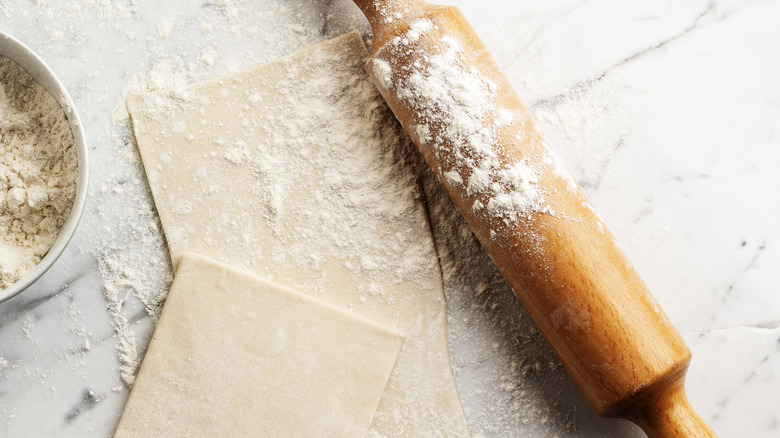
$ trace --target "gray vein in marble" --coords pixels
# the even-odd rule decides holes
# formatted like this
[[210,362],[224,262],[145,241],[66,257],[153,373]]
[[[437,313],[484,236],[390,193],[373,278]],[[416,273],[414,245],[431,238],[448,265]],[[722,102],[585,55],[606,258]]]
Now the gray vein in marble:
[[[127,325],[130,326],[147,319],[149,316],[143,308],[141,308],[134,313],[129,319],[128,317]],[[111,333],[102,337],[98,339],[98,342],[104,342],[110,340],[116,336],[116,332],[111,332]]]
[[698,173],[700,174],[682,175],[669,175],[664,177],[661,181],[668,181],[683,182],[688,180],[697,179],[704,179],[711,178],[711,175],[707,173]]
[[[746,273],[748,271],[756,267],[757,262],[760,257],[767,247],[766,241],[759,244],[755,251],[753,256],[746,266],[742,269],[739,273],[728,285],[725,291],[724,301],[728,299],[733,292],[735,288],[739,283],[742,278]],[[716,315],[713,315],[712,320],[716,320]]]
[[[762,323],[748,325],[745,327],[753,328],[761,330],[774,330],[780,328],[780,318],[779,320],[775,320]],[[780,337],[777,342],[780,343]]]
[[600,165],[599,169],[593,178],[587,179],[579,178],[578,182],[582,188],[593,191],[597,190],[600,186],[612,162],[611,158],[619,151],[626,147],[626,140],[627,134],[625,134],[620,136],[614,144],[607,148],[606,157]]
[[638,223],[644,220],[652,215],[653,211],[652,204],[654,199],[652,197],[648,197],[645,201],[644,205],[641,211],[633,218],[632,223]]
[[566,17],[591,0],[581,0],[580,2],[556,15],[552,18],[544,23],[542,23],[519,49],[515,51],[513,55],[505,62],[499,64],[500,69],[503,71],[507,71],[520,57],[521,53],[528,50],[538,39],[549,26],[561,19]]
[[24,316],[28,316],[36,309],[64,292],[66,292],[76,284],[89,275],[87,271],[83,271],[74,275],[72,280],[59,288],[56,292],[45,293],[43,296],[38,296],[34,298],[26,299],[28,295],[19,294],[10,301],[8,307],[10,310],[2,313],[3,318],[0,319],[0,329],[7,325],[15,322]]
[[[643,57],[656,51],[688,35],[695,30],[702,28],[701,20],[715,11],[715,3],[711,0],[707,5],[706,9],[699,14],[688,27],[678,33],[651,46],[645,48],[604,69],[601,73],[591,78],[580,81],[570,86],[563,91],[550,98],[537,100],[530,105],[531,108],[544,107],[554,107],[561,101],[567,97],[576,94],[588,92],[594,85],[602,80],[612,71],[630,62]],[[723,20],[731,13],[725,13],[716,19],[707,23],[708,24]]]
[[[743,329],[753,329],[759,331],[771,331],[780,329],[780,319],[774,320],[751,324],[744,324],[732,326],[711,328],[713,329],[686,331],[680,333],[684,334],[696,334],[700,337],[715,332],[719,332],[728,330]],[[777,342],[780,342],[779,338]]]
[[24,301],[19,299],[19,304],[16,305],[18,296],[9,302],[16,304],[9,307],[11,310],[7,312],[3,312],[3,318],[0,322],[0,329],[3,329],[7,325],[18,321],[24,316],[30,316],[31,312],[40,306],[48,302],[61,292],[55,292],[43,296]]
[[[763,356],[761,360],[759,360],[757,364],[751,368],[750,374],[743,379],[742,384],[744,385],[750,382],[757,377],[759,370],[767,365],[774,352],[772,352]],[[713,419],[718,419],[727,408],[729,404],[733,401],[733,396],[729,396],[719,402],[718,405],[719,410],[713,413],[712,416]],[[780,342],[780,339],[777,340]]]
[[82,396],[79,402],[77,402],[75,406],[68,411],[65,418],[67,423],[70,423],[77,418],[80,414],[84,412],[93,409],[101,399],[96,398],[94,392],[90,390],[86,389],[82,392]]
[[602,79],[613,70],[629,62],[662,48],[675,41],[687,35],[694,30],[701,27],[700,21],[709,14],[714,11],[715,6],[713,2],[709,2],[706,9],[697,16],[691,25],[679,33],[656,44],[639,51],[627,57],[603,71],[598,77],[593,80],[598,81]]

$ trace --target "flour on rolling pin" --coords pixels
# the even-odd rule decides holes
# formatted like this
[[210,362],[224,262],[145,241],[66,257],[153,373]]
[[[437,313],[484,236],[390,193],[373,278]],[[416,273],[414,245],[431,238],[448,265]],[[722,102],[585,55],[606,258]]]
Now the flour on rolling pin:
[[[515,117],[511,110],[496,104],[496,85],[474,69],[465,69],[459,58],[461,46],[454,38],[445,36],[437,44],[438,52],[423,56],[400,68],[407,69],[402,80],[394,77],[393,68],[389,62],[378,57],[372,60],[372,68],[381,87],[395,91],[400,100],[415,111],[416,123],[410,127],[423,147],[432,147],[438,161],[450,164],[450,169],[438,169],[444,183],[455,188],[464,188],[473,201],[471,206],[475,213],[483,212],[493,218],[510,221],[533,212],[554,213],[544,202],[544,191],[539,185],[539,169],[524,160],[510,162],[500,159],[497,153],[501,147],[496,133],[513,122]],[[412,24],[404,36],[392,39],[384,48],[393,54],[401,54],[421,37],[435,28],[435,23],[426,19],[420,19]],[[542,163],[551,166],[555,174],[566,179],[569,187],[576,191],[576,184],[552,153]],[[522,129],[516,136],[523,136]]]

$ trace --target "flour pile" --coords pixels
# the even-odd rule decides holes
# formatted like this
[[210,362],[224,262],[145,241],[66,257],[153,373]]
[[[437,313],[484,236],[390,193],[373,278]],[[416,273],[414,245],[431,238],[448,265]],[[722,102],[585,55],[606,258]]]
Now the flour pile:
[[54,242],[61,227],[69,215],[75,195],[78,166],[73,136],[65,114],[54,98],[23,69],[9,58],[0,57],[0,152],[0,288],[5,288],[15,283],[40,262]]

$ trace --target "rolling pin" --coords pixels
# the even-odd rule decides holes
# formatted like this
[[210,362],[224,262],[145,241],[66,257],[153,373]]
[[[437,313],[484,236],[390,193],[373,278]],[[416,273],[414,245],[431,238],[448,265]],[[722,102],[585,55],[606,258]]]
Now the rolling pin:
[[601,416],[626,418],[638,424],[649,437],[715,437],[714,433],[689,405],[683,383],[692,354],[577,185],[542,138],[529,113],[458,8],[432,5],[416,0],[354,0],[370,22],[374,41],[367,63],[367,72],[465,219],[596,413]]

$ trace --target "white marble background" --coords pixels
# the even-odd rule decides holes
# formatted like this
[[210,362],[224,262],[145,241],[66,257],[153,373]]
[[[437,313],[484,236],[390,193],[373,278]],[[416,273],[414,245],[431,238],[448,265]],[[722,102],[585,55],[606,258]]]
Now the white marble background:
[[[653,0],[626,2],[602,0],[499,1],[451,0],[462,9],[539,122],[550,143],[560,153],[695,354],[687,382],[690,401],[722,437],[772,437],[780,435],[780,135],[780,2],[765,0]],[[128,393],[120,378],[114,328],[101,287],[108,280],[150,291],[163,289],[169,270],[126,122],[112,122],[112,112],[127,89],[140,89],[165,80],[194,81],[265,60],[365,24],[347,0],[290,2],[283,0],[160,2],[149,0],[1,0],[0,28],[27,43],[53,67],[73,95],[87,131],[93,172],[87,213],[67,252],[37,284],[0,307],[0,437],[111,436]],[[478,283],[457,274],[447,278],[452,337],[452,359],[468,420],[475,436],[643,436],[628,422],[596,418],[488,263],[473,269],[480,273]],[[142,355],[154,325],[131,290],[122,309]],[[476,299],[473,289],[485,284],[489,292]],[[113,270],[110,260],[128,269]]]

